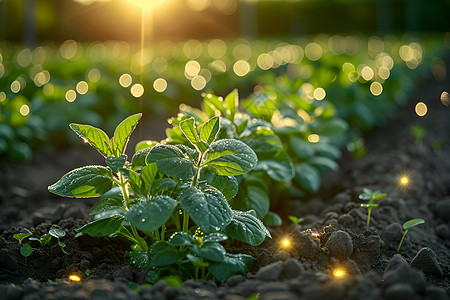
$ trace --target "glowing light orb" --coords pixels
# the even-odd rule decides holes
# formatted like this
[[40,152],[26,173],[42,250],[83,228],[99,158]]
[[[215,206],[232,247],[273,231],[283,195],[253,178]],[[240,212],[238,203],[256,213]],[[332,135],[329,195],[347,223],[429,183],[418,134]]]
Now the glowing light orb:
[[346,270],[340,268],[333,270],[333,276],[337,278],[342,278],[346,276],[347,274]]
[[417,115],[421,117],[426,115],[427,113],[427,109],[428,111],[426,104],[422,102],[418,102],[415,107],[415,111]]
[[403,177],[400,179],[400,183],[403,185],[409,184],[408,183],[409,181],[407,177]]
[[75,275],[70,275],[69,277],[69,281],[70,280],[74,282],[80,282],[81,280],[81,278],[79,276]]
[[287,238],[283,238],[280,243],[282,248],[286,248],[290,247],[291,243],[291,241]]
[[131,0],[127,0],[127,1],[132,3],[142,8],[148,8],[153,7],[160,4],[161,3],[165,1],[166,0]]

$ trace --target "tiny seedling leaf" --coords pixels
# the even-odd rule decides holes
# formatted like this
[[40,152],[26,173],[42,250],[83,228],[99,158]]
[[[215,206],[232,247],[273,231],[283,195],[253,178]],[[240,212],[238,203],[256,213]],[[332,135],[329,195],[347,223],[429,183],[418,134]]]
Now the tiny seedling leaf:
[[32,247],[27,243],[26,243],[20,248],[20,252],[22,256],[27,257],[31,255],[33,250],[32,251]]
[[421,224],[425,223],[425,220],[423,219],[411,219],[403,224],[403,229],[407,231],[416,226]]
[[14,239],[18,240],[20,244],[22,241],[22,240],[32,235],[32,233],[28,233],[30,232],[26,233],[21,233],[15,234],[13,235]]
[[61,238],[65,236],[66,234],[66,232],[62,230],[54,228],[53,228],[49,230],[49,234],[54,237],[57,238]]

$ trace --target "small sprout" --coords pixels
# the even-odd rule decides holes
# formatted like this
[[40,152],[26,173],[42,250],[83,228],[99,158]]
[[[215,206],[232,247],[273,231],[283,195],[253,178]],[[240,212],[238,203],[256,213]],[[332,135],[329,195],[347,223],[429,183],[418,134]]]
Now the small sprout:
[[69,280],[73,282],[79,282],[81,281],[81,277],[80,277],[77,275],[74,274],[69,276]]
[[22,233],[14,234],[13,237],[21,243],[22,241],[23,240],[28,237],[32,235],[32,233],[26,232],[27,233]]
[[66,234],[66,232],[62,230],[53,228],[49,230],[49,235],[54,237],[57,238],[58,242],[59,247],[60,246],[63,253],[68,254],[64,249],[66,246],[66,244],[60,241],[60,238],[64,237]]
[[336,268],[332,273],[335,278],[345,278],[343,277],[347,276],[347,274],[346,270],[342,268]]
[[403,224],[402,226],[405,231],[397,249],[397,253],[400,250],[402,243],[408,231],[412,228],[418,225],[425,223],[425,220],[423,219],[411,219]]
[[32,247],[27,243],[23,245],[20,249],[20,251],[21,255],[25,257],[25,262],[27,262],[27,257],[31,255],[32,253]]
[[302,222],[303,222],[304,218],[300,218],[290,215],[292,216],[288,216],[288,218],[293,224],[297,225]]
[[358,196],[362,200],[369,200],[369,203],[363,204],[361,204],[361,207],[367,208],[368,212],[367,223],[367,227],[369,227],[370,221],[371,210],[379,206],[375,202],[383,198],[388,194],[382,193],[379,191],[373,191],[369,189],[365,188],[364,187],[363,191],[364,192]]
[[86,269],[85,274],[87,276],[89,276],[91,272],[91,270],[90,269]]

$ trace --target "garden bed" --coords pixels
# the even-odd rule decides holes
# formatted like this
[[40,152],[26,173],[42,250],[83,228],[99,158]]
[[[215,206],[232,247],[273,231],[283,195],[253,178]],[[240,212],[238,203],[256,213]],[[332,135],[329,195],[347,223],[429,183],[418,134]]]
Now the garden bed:
[[[200,280],[188,280],[182,283],[173,278],[146,287],[147,270],[131,267],[123,257],[129,247],[118,239],[82,237],[74,238],[75,230],[87,222],[89,209],[96,201],[63,199],[50,194],[46,187],[57,181],[63,171],[88,164],[102,163],[95,151],[82,146],[60,153],[49,149],[39,153],[30,165],[5,163],[1,166],[0,283],[0,294],[9,299],[57,299],[62,298],[85,299],[170,299],[201,298],[244,299],[257,296],[261,299],[443,299],[450,297],[449,282],[450,246],[449,242],[450,194],[450,146],[448,109],[438,100],[446,84],[429,81],[419,87],[409,103],[388,126],[366,137],[369,153],[355,161],[348,152],[338,161],[341,170],[327,174],[322,181],[321,192],[314,196],[286,201],[275,199],[271,210],[283,216],[284,226],[271,228],[272,237],[256,248],[233,242],[228,252],[247,253],[255,258],[251,271],[246,277],[240,275],[232,276],[223,284]],[[64,229],[68,234],[63,238],[68,254],[64,254],[56,242],[41,246],[36,242],[31,242],[34,251],[26,260],[20,253],[20,245],[12,235],[30,229],[34,237],[47,233],[50,228]],[[363,187],[387,193],[372,212],[370,227],[366,227],[367,211],[360,206]],[[398,254],[396,250],[403,233],[402,224],[412,218],[422,218],[426,223],[409,230]],[[418,145],[409,131],[410,126],[419,123],[427,132],[422,144]],[[420,119],[414,113],[414,106],[419,99],[428,105],[428,114]],[[290,225],[287,215],[303,216],[303,221],[298,226]],[[409,184],[403,187],[397,186],[400,176],[408,176]],[[73,274],[80,276],[83,282],[73,282],[67,278]],[[335,276],[338,269],[345,273],[342,277]],[[289,245],[281,243],[284,238],[289,239]]]

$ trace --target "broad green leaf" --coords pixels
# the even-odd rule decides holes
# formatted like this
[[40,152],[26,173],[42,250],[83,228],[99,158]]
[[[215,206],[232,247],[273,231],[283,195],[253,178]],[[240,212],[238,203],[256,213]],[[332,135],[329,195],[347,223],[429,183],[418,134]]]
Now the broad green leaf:
[[32,250],[33,251],[31,246],[27,243],[25,244],[20,248],[20,252],[22,256],[27,257],[28,257],[32,254]]
[[110,145],[110,141],[108,136],[105,132],[98,128],[89,125],[85,125],[72,123],[68,126],[86,142],[92,146],[98,151],[105,157],[113,155],[113,152]]
[[126,156],[125,154],[118,157],[112,156],[107,157],[106,160],[106,164],[114,173],[118,173],[123,167],[124,166],[126,161],[127,161],[127,154]]
[[407,231],[416,226],[421,224],[425,223],[425,220],[423,219],[411,219],[403,224],[403,229]]
[[281,182],[285,182],[289,181],[294,177],[295,173],[294,166],[290,158],[285,151],[258,152],[258,162],[254,170],[258,170],[266,172],[272,179]]
[[224,260],[226,252],[223,246],[217,243],[206,243],[208,244],[204,244],[201,246],[197,245],[193,245],[189,247],[190,250],[198,256],[213,262],[221,262]]
[[208,185],[212,186],[220,191],[224,196],[228,200],[232,199],[236,195],[238,191],[238,183],[236,178],[232,176],[223,176],[217,175],[208,168],[203,168],[201,172],[200,181],[201,182],[205,181]]
[[187,246],[192,245],[195,241],[193,237],[189,233],[185,232],[176,232],[170,237],[168,243],[169,245],[178,247],[181,246]]
[[145,149],[150,148],[160,143],[158,141],[148,140],[144,140],[139,142],[138,142],[135,147],[135,151],[136,153],[140,151]]
[[217,232],[216,233],[212,233],[204,236],[202,237],[203,241],[203,243],[219,242],[227,240],[228,238],[227,236],[221,233]]
[[230,224],[225,228],[224,232],[230,237],[249,244],[253,246],[257,246],[263,242],[266,236],[271,237],[269,232],[264,225],[259,219],[252,215],[246,212],[239,211],[233,210],[233,217]]
[[113,184],[113,180],[111,172],[108,168],[101,166],[86,166],[73,170],[66,174],[56,183],[48,187],[48,190],[53,193],[61,196],[81,198],[96,197],[100,196],[111,189]]
[[24,239],[32,235],[33,234],[28,232],[26,233],[21,233],[15,234],[14,233],[13,238],[19,241],[19,243],[21,243],[23,239]]
[[209,144],[210,144],[215,141],[220,128],[220,118],[216,116],[215,116],[202,125],[201,129],[200,130],[200,139],[205,142]]
[[149,164],[143,168],[142,169],[140,174],[141,184],[141,191],[144,196],[148,195],[149,190],[153,183],[158,172],[158,169],[156,164],[154,163],[150,163],[152,164]]
[[338,118],[335,118],[331,119],[320,119],[315,122],[311,124],[311,129],[320,136],[332,136],[337,135],[348,130],[348,124],[343,120]]
[[161,179],[155,180],[151,187],[150,195],[151,194],[153,195],[158,194],[169,189],[175,188],[177,184],[177,182],[170,178],[163,178]]
[[253,260],[251,256],[243,254],[228,254],[228,252],[225,256],[224,261],[220,263],[215,263],[211,262],[209,268],[208,268],[215,278],[221,282],[225,282],[227,279],[233,275],[241,275],[245,276],[248,273],[250,265]]
[[146,147],[148,148],[144,148],[138,151],[133,155],[132,160],[131,167],[133,171],[135,171],[145,166],[146,164],[146,158],[151,149],[150,147]]
[[132,266],[138,268],[149,268],[150,264],[149,260],[148,253],[143,251],[129,251],[131,252],[126,252],[125,256],[129,261]]
[[182,192],[179,197],[179,201],[182,208],[187,212],[196,225],[198,225],[204,233],[210,233],[220,231],[228,225],[232,218],[231,210],[226,200],[222,194],[216,190],[210,189],[206,189],[202,191],[194,187],[190,187]]
[[180,144],[176,145],[173,145],[177,148],[183,153],[185,157],[192,160],[196,160],[197,155],[198,157],[198,152],[194,149],[184,145]]
[[225,103],[226,113],[230,121],[234,121],[235,111],[236,113],[236,108],[239,104],[238,96],[238,92],[236,89],[234,90],[226,96],[224,101]]
[[340,149],[335,146],[331,144],[327,143],[320,142],[312,144],[310,145],[313,149],[315,154],[318,155],[330,158],[335,160],[339,158],[340,158],[341,154]]
[[219,100],[219,99],[216,95],[208,94],[204,97],[204,101],[208,103],[208,102],[213,106],[220,112],[223,113],[224,110],[223,101]]
[[191,160],[186,158],[181,151],[177,148],[172,146],[166,145],[160,145],[153,147],[147,157],[147,163],[156,163],[159,171],[164,174],[169,176],[173,176],[182,179],[188,179],[193,177],[197,173],[197,168]]
[[117,196],[114,196],[110,197],[104,198],[97,202],[91,209],[89,213],[89,215],[93,215],[101,213],[107,211],[119,208],[122,208],[123,203],[122,202],[122,198]]
[[199,139],[196,128],[195,123],[195,119],[192,117],[187,119],[180,122],[179,126],[183,133],[192,145],[197,145],[199,141]]
[[339,169],[339,165],[333,160],[329,158],[325,157],[317,156],[315,156],[308,160],[308,163],[315,167],[315,168],[319,170],[319,172],[324,173],[331,170],[335,171]]
[[130,210],[125,213],[125,216],[129,221],[133,225],[140,230],[147,232],[151,232],[161,227],[169,218],[177,205],[177,202],[173,199],[167,196],[159,195],[154,197],[148,201],[141,201],[133,205]]
[[132,115],[128,117],[124,120],[117,126],[112,139],[111,140],[111,144],[114,155],[118,157],[125,153],[126,148],[131,134],[135,129],[138,122],[142,115],[141,113],[137,113],[139,114]]
[[184,252],[177,249],[173,247],[162,241],[155,244],[149,249],[150,267],[159,267],[169,265],[175,263],[180,260],[184,258],[185,255]]
[[270,204],[270,200],[266,192],[259,186],[249,185],[245,187],[241,185],[240,190],[238,194],[232,201],[232,207],[236,209],[246,211],[250,210],[254,210],[258,218],[262,219],[268,212]]
[[202,267],[208,267],[209,265],[209,263],[205,261],[201,258],[188,253],[186,256],[186,257],[193,265],[201,268]]
[[256,130],[249,135],[241,139],[245,143],[252,149],[257,153],[263,151],[268,151],[281,150],[283,149],[283,145],[279,137],[268,127],[262,126],[258,126]]
[[282,222],[282,221],[281,217],[277,214],[269,211],[266,215],[263,220],[262,220],[265,225],[270,226],[281,226]]
[[305,190],[308,192],[313,193],[317,192],[319,190],[321,179],[320,174],[315,168],[310,165],[305,163],[303,163],[295,165],[295,172],[296,170],[295,178],[296,182]]
[[302,159],[306,159],[310,158],[313,154],[313,147],[311,143],[305,141],[301,138],[296,136],[290,136],[289,139],[291,147],[293,151],[298,157]]
[[92,237],[99,237],[108,236],[118,230],[125,218],[124,216],[116,214],[110,217],[96,220],[85,225],[80,228],[74,230],[80,233],[86,234]]
[[49,230],[49,234],[54,237],[57,238],[61,238],[65,236],[66,234],[66,232],[62,230],[53,228]]
[[231,139],[224,139],[212,143],[210,148],[206,153],[207,155],[205,161],[201,163],[208,165],[217,175],[229,175],[234,176],[243,174],[253,169],[257,162],[257,157],[254,151],[244,143],[240,141]]

